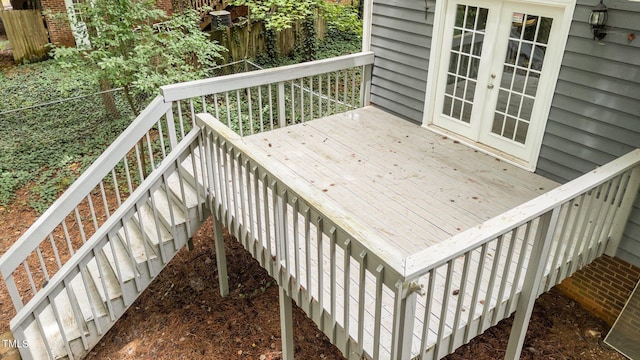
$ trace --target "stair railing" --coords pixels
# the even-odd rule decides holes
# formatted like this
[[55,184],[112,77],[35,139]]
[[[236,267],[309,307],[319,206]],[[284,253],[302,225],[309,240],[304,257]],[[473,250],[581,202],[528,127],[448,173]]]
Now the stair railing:
[[[136,189],[146,177],[167,155],[177,143],[182,134],[176,131],[173,114],[172,104],[164,102],[162,97],[157,97],[107,149],[52,205],[18,240],[0,259],[0,271],[6,284],[15,308],[19,310],[45,286],[64,265],[91,237],[112,214]],[[115,199],[110,200],[109,192],[115,195]],[[53,254],[46,257],[42,254]]]
[[[74,357],[66,334],[76,330],[80,335],[85,351],[89,350],[89,334],[84,330],[89,326],[82,313],[88,309],[81,309],[77,300],[67,300],[82,297],[88,300],[92,314],[92,323],[99,334],[104,334],[109,327],[133,302],[160,270],[162,266],[152,266],[149,255],[153,251],[146,247],[147,264],[150,278],[142,277],[135,266],[136,261],[130,252],[127,258],[119,258],[115,248],[119,234],[126,234],[124,240],[127,244],[130,235],[125,229],[126,225],[141,220],[139,216],[141,208],[154,201],[154,193],[160,188],[169,189],[168,176],[174,172],[180,172],[181,165],[193,152],[199,138],[200,131],[196,127],[176,146],[147,178],[130,195],[104,223],[87,242],[50,280],[48,285],[39,291],[17,314],[11,321],[11,328],[16,338],[24,339],[28,326],[35,323],[49,358],[57,358],[59,349],[55,349],[51,344],[64,344],[66,356]],[[117,294],[106,284],[104,270],[108,265],[100,254],[105,250],[110,251],[113,257],[114,272],[118,281]],[[100,279],[95,285],[103,298],[96,303],[89,292],[92,285],[86,270],[90,261],[96,261]],[[158,245],[163,265],[168,263],[174,253],[185,245],[184,240],[180,243],[172,243],[173,251],[167,254],[163,244]],[[125,262],[134,268],[134,280],[131,287],[126,288],[122,280],[122,270]],[[52,311],[56,321],[57,331],[46,331],[42,320],[44,311]],[[70,304],[73,311],[72,320],[64,316],[58,306]],[[81,275],[82,285],[72,290],[70,284],[72,278]],[[106,305],[106,319],[102,319],[96,309]],[[172,213],[169,231],[175,233],[176,223]],[[153,209],[154,217],[151,221],[160,225],[157,212]],[[182,203],[186,203],[184,193],[180,195]],[[58,300],[62,292],[64,300]]]

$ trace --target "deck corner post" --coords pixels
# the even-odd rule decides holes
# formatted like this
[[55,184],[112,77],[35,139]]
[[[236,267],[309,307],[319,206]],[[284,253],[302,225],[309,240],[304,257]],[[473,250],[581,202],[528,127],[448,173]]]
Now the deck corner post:
[[371,100],[371,88],[372,74],[373,64],[365,65],[364,64],[363,68],[360,93],[360,102],[361,102],[360,106],[363,107],[368,106]]
[[282,352],[282,360],[294,360],[294,341],[293,332],[292,309],[292,299],[286,292],[283,286],[279,284],[279,298],[281,326]]
[[398,360],[407,360],[411,358],[411,349],[413,334],[415,316],[417,299],[418,294],[421,293],[421,287],[413,282],[404,282],[400,280],[396,283],[396,288],[394,304],[394,315],[392,337],[391,359]]
[[215,215],[212,215],[213,224],[214,232],[214,240],[216,256],[216,260],[218,272],[219,283],[220,289],[220,293],[222,297],[226,297],[229,293],[229,289],[227,271],[226,255],[222,225],[221,221],[217,219]]
[[[615,256],[619,245],[623,235],[624,230],[633,209],[633,205],[640,192],[640,165],[637,165],[631,172],[625,193],[625,195],[618,208],[612,221],[612,226],[605,252],[608,256]],[[629,190],[633,190],[630,194]]]
[[513,322],[505,355],[505,359],[519,359],[524,342],[529,322],[538,292],[548,258],[551,251],[553,239],[559,216],[560,211],[560,207],[557,207],[552,210],[542,215],[539,222],[524,279],[522,291],[516,308],[515,317]]

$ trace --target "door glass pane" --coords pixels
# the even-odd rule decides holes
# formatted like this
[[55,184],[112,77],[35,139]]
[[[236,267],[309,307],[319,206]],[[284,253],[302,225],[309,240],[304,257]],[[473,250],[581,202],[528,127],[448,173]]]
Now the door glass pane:
[[442,114],[449,117],[470,124],[475,95],[476,84],[488,13],[488,9],[471,6],[458,5],[456,9],[456,16],[455,25],[452,31],[452,44],[449,56],[449,64],[448,69],[445,101],[443,105]]
[[532,111],[538,88],[538,82],[543,66],[553,19],[529,14],[513,12],[511,22],[511,31],[509,36],[507,53],[504,63],[504,71],[501,79],[497,105],[493,121],[492,132],[508,140],[524,144],[526,139],[531,120]]

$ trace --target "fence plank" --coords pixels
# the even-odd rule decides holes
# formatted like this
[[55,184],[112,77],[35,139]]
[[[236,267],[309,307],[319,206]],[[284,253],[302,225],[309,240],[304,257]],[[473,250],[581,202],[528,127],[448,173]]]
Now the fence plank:
[[15,63],[29,62],[41,60],[47,56],[46,44],[49,44],[48,34],[44,26],[43,20],[40,11],[36,10],[12,10],[8,11],[0,9],[0,16],[4,24],[7,35],[13,49],[13,55]]

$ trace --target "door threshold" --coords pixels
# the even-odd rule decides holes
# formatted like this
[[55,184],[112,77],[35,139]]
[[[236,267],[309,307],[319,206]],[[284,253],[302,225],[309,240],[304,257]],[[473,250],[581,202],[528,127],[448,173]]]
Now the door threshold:
[[504,152],[475,141],[468,138],[445,129],[432,124],[428,125],[422,125],[422,127],[426,129],[442,136],[445,136],[461,143],[468,147],[494,157],[499,160],[503,161],[527,171],[531,172],[535,172],[535,166],[533,166],[526,161],[515,157]]

